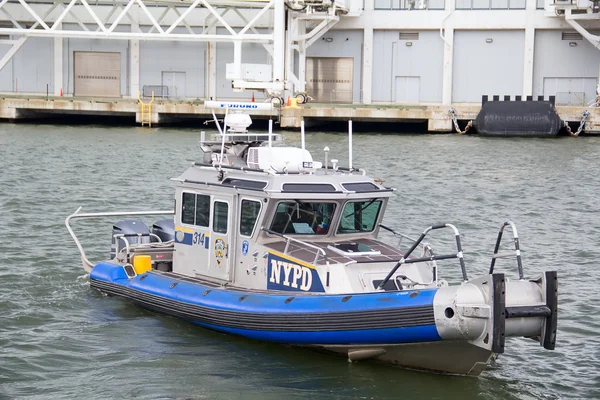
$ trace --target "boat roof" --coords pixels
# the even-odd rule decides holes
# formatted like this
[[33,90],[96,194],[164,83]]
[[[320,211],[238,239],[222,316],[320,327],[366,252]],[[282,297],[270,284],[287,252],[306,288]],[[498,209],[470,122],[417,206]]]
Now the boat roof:
[[[268,133],[250,133],[247,129],[252,122],[250,116],[243,111],[252,108],[268,109],[272,105],[252,103],[207,101],[204,106],[213,110],[213,118],[219,133],[208,140],[202,131],[200,143],[204,155],[203,162],[196,162],[175,180],[182,186],[195,189],[202,187],[207,190],[261,192],[261,196],[285,199],[323,199],[372,198],[391,197],[394,190],[382,185],[383,181],[367,176],[366,171],[352,167],[352,138],[351,123],[349,130],[349,167],[345,168],[337,165],[338,161],[332,159],[330,164],[313,161],[311,154],[305,149],[303,125],[301,130],[302,148],[273,146],[273,142],[281,139],[280,135],[273,135],[271,120]],[[225,111],[224,124],[222,129],[213,109],[221,109]],[[330,148],[326,147],[324,151],[328,153]]]
[[176,179],[183,186],[195,188],[199,186],[209,187],[218,190],[229,190],[260,192],[262,196],[281,198],[331,199],[342,198],[358,198],[391,197],[394,190],[383,186],[382,182],[366,175],[362,170],[351,171],[338,167],[337,170],[320,168],[312,173],[272,173],[256,169],[240,167],[223,166],[199,163],[195,163]]

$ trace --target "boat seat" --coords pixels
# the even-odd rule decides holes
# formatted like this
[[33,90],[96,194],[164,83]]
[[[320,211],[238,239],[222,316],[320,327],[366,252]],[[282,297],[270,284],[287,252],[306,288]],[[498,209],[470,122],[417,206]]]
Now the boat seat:
[[[296,207],[291,207],[289,214],[289,219],[286,225],[284,233],[302,233],[309,234],[311,230],[314,235],[314,229],[316,226],[317,221],[317,217],[310,205],[303,203],[298,210]],[[297,231],[296,227],[298,225],[304,225],[306,230],[301,232]]]
[[299,210],[296,205],[288,205],[284,211],[277,212],[270,229],[281,234],[300,233],[310,233],[308,232],[298,232],[294,226],[296,224],[305,225],[309,231],[311,229],[313,234],[317,224],[317,215],[308,204],[300,204]]

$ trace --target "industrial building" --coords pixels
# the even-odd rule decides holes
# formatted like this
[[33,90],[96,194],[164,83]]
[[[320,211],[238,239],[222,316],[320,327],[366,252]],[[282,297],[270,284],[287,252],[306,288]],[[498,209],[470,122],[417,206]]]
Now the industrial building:
[[600,23],[598,3],[582,0],[361,0],[95,0],[1,0],[0,5],[0,91],[6,95],[14,94],[84,98],[137,99],[139,93],[147,97],[153,92],[159,99],[284,99],[293,96],[316,103],[368,105],[372,104],[457,106],[480,103],[482,95],[519,96],[556,96],[556,105],[585,107],[595,105],[600,65],[599,37]]

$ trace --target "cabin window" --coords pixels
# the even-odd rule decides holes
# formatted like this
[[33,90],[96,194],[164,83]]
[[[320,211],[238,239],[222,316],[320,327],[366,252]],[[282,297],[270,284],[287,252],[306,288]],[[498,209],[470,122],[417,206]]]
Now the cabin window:
[[204,195],[199,195],[199,193],[196,197],[196,216],[195,225],[203,227],[209,227],[210,213],[210,196]]
[[376,191],[381,189],[372,183],[368,182],[359,182],[357,183],[342,183],[342,187],[346,190],[348,191],[361,192],[371,192]]
[[267,186],[267,182],[247,180],[234,178],[227,178],[222,181],[222,185],[230,186],[235,187],[253,190],[262,190]]
[[285,192],[311,193],[329,193],[336,192],[336,189],[333,185],[329,184],[311,183],[307,184],[303,183],[284,183],[282,186],[282,190]]
[[369,232],[374,230],[375,226],[381,206],[382,201],[377,199],[373,199],[369,200],[356,202],[350,202],[346,203],[343,209],[340,223],[338,233],[346,233]]
[[195,201],[196,201],[195,197],[196,195],[192,193],[183,193],[182,200],[182,208],[181,219],[182,223],[187,224],[194,225],[195,221]]
[[296,200],[294,201],[282,202],[278,204],[277,209],[270,228],[273,231],[282,234],[297,234],[324,235],[328,233],[330,224],[335,210],[335,203],[308,202]]
[[245,236],[252,236],[257,221],[260,213],[261,205],[259,201],[248,200],[244,199],[241,203],[240,222],[240,235]]
[[213,228],[213,232],[219,233],[226,234],[228,227],[228,203],[216,201],[214,203]]
[[210,196],[184,192],[182,198],[182,204],[181,221],[185,224],[207,227],[209,226],[210,208]]

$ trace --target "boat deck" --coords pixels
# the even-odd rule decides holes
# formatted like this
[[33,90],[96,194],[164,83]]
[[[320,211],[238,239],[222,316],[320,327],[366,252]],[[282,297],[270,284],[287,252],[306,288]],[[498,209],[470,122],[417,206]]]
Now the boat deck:
[[[371,239],[358,239],[350,241],[318,243],[320,242],[306,242],[321,249],[326,253],[327,259],[322,256],[318,257],[317,264],[324,265],[329,261],[330,264],[338,263],[345,264],[351,263],[382,262],[397,262],[401,258],[403,254],[399,249],[379,241]],[[290,242],[286,254],[297,259],[310,264],[314,262],[317,257],[317,250],[308,247],[296,242]],[[332,246],[349,243],[367,246],[375,252],[379,252],[381,254],[374,255],[346,256],[332,250],[329,246]],[[285,251],[286,244],[285,240],[268,244],[270,248],[281,253]]]

